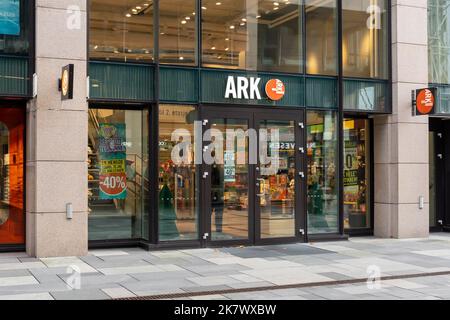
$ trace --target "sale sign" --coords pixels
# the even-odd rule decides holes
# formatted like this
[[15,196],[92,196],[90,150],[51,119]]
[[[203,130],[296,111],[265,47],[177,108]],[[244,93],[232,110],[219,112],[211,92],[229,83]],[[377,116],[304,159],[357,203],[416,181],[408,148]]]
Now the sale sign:
[[126,131],[125,124],[100,124],[99,133],[100,137],[99,141],[100,161],[100,175],[99,179],[100,195],[100,199],[104,200],[117,199],[126,199],[127,195],[126,157]]

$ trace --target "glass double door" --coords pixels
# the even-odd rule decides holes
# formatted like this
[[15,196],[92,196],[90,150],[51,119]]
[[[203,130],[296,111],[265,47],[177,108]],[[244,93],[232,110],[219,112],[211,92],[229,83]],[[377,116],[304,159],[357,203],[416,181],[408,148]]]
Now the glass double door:
[[260,244],[287,241],[305,241],[305,208],[304,137],[303,110],[264,110],[266,109],[219,108],[203,107],[202,114],[204,135],[203,136],[202,194],[203,238],[205,245],[217,243],[242,244]]

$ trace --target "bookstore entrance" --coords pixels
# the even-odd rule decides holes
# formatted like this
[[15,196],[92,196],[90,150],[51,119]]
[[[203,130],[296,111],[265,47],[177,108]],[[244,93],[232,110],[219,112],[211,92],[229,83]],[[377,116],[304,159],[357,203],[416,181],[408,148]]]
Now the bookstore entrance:
[[208,246],[219,246],[237,244],[249,245],[258,244],[305,241],[306,209],[306,200],[305,183],[306,179],[305,164],[306,149],[304,132],[305,128],[304,111],[284,109],[269,110],[257,108],[207,107],[201,108],[201,114],[204,133],[203,138],[203,147],[204,161],[201,174],[202,182],[202,219],[204,244]]

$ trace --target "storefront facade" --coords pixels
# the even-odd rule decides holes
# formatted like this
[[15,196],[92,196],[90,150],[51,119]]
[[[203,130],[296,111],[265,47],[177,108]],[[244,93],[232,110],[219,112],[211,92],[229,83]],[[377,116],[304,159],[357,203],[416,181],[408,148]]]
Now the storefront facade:
[[[90,54],[89,131],[90,165],[89,239],[92,246],[146,241],[151,246],[183,246],[248,245],[316,239],[342,239],[346,233],[373,234],[371,188],[371,136],[369,115],[389,113],[391,108],[390,90],[389,1],[281,1],[165,1],[141,3],[94,0],[90,2],[89,49]],[[261,160],[250,164],[253,142],[250,138],[234,148],[222,148],[226,160],[221,164],[194,163],[195,153],[207,149],[211,141],[201,139],[211,129],[225,133],[231,130],[256,131],[258,139],[261,131],[279,130],[280,140],[272,151],[279,155],[279,171],[264,175]],[[108,155],[101,152],[103,137],[98,133],[108,126],[123,135],[117,137],[138,146],[112,153],[126,163],[114,173],[127,181],[113,196],[105,194],[104,183]],[[203,149],[191,151],[185,162],[175,164],[172,158],[178,142],[172,140],[175,129],[184,129]],[[282,86],[280,97],[272,97],[268,85]],[[239,146],[247,159],[238,165]],[[120,36],[114,28],[127,30]],[[275,144],[269,141],[268,149]]]
[[[13,204],[22,214],[23,220],[8,219],[17,214],[5,213],[5,227],[0,230],[0,248],[8,249],[26,246],[27,252],[35,256],[84,255],[89,248],[127,246],[141,246],[149,249],[186,247],[190,248],[333,240],[362,235],[403,238],[428,236],[428,159],[417,159],[408,147],[428,149],[428,117],[411,117],[411,90],[426,87],[429,81],[422,76],[428,73],[426,28],[427,2],[412,6],[386,0],[305,0],[293,1],[251,0],[214,1],[204,0],[164,0],[154,1],[120,0],[61,1],[50,5],[44,1],[35,0],[35,16],[19,20],[38,26],[32,36],[21,30],[19,34],[28,38],[26,91],[23,95],[11,92],[3,98],[0,121],[5,124],[1,137],[11,145],[3,148],[5,163],[18,163],[7,168],[11,179],[0,178],[18,187],[8,196],[11,202],[21,194],[25,203]],[[62,68],[70,65],[73,71],[73,87],[70,98],[62,98],[58,86]],[[409,30],[398,29],[412,13],[417,17],[416,38],[409,39]],[[22,119],[19,124],[26,134],[21,137],[9,129],[7,115]],[[6,225],[14,221],[23,231],[21,235]],[[422,69],[411,75],[407,69],[417,63]],[[419,187],[399,188],[420,180]],[[409,139],[410,131],[421,138]],[[12,233],[22,237],[6,240]],[[415,56],[408,56],[411,45]],[[27,8],[20,2],[20,10]]]

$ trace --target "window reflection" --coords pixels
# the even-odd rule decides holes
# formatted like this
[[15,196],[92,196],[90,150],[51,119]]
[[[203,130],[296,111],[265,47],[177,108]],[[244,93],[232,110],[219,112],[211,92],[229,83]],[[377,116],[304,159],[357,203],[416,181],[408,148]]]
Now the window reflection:
[[153,0],[92,0],[90,3],[90,34],[89,45],[90,55],[91,59],[108,60],[130,62],[153,62]]
[[326,112],[307,112],[307,120],[308,124],[307,133],[308,173],[308,229],[310,234],[331,233],[338,233],[339,199],[338,192],[339,188],[338,177],[338,148],[337,125],[337,116],[336,112],[328,111]]
[[336,0],[321,1],[317,0],[306,0],[305,4],[306,28],[306,65],[308,74],[337,75],[337,7]]
[[370,141],[369,120],[361,119],[346,119],[344,122],[344,224],[346,229],[358,229],[371,227],[370,214]]
[[88,157],[89,203],[89,240],[94,240],[148,239],[149,182],[148,153],[148,111],[101,109],[89,109]]
[[388,74],[387,58],[388,54],[388,38],[387,34],[388,26],[387,0],[343,0],[343,44],[342,48],[343,52],[343,61],[344,75],[350,77],[381,78],[387,78]]
[[159,20],[160,24],[159,33],[159,58],[161,63],[173,64],[196,65],[196,45],[197,41],[196,26],[196,8],[194,0],[160,0],[159,5],[160,11]]
[[[194,160],[194,147],[186,148],[172,155],[177,144],[184,142],[194,141],[194,133],[195,107],[176,105],[160,105],[159,114],[159,223],[159,241],[186,240],[198,239],[198,223],[197,198],[199,194],[199,188],[198,177]],[[174,132],[179,134],[179,139],[174,141],[173,136]],[[184,154],[187,150],[188,154]]]
[[301,38],[301,0],[282,1],[262,0],[232,0],[220,2],[213,0],[203,0],[202,5],[202,32],[203,62],[204,66],[226,68],[271,71],[300,72],[301,68],[302,45]]

